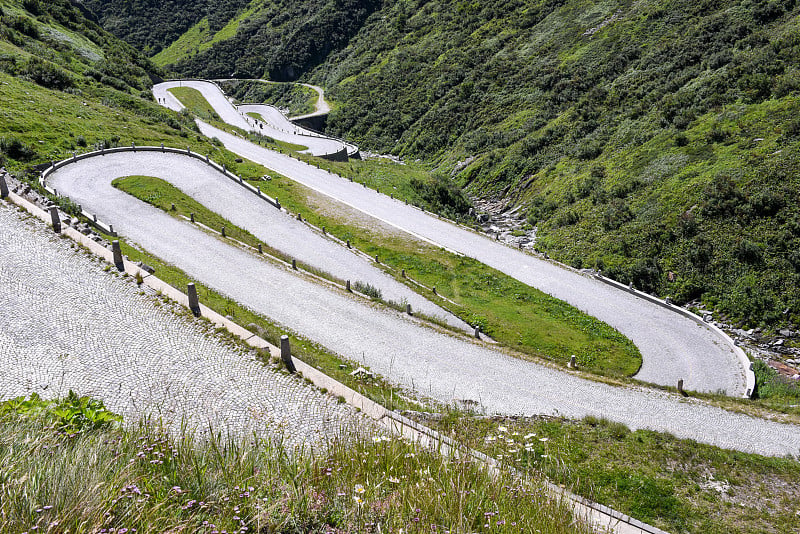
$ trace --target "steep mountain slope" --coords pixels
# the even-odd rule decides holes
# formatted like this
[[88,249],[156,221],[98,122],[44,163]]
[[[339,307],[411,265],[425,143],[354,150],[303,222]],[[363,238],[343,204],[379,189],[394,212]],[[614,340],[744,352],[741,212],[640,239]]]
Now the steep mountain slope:
[[85,151],[97,146],[163,143],[209,153],[232,168],[238,167],[235,156],[220,149],[200,136],[191,117],[166,110],[154,101],[150,88],[161,73],[140,53],[104,30],[69,0],[0,0],[0,165],[22,176],[29,176],[35,188],[36,166],[67,157],[74,151]]
[[142,51],[151,55],[157,54],[164,48],[177,39],[194,25],[203,20],[212,33],[219,30],[246,4],[248,0],[132,0],[83,0],[83,4],[97,15],[103,27]]
[[312,76],[342,104],[330,115],[329,128],[371,147],[438,161],[448,170],[464,159],[471,164],[458,166],[457,180],[475,194],[523,204],[539,232],[539,247],[576,266],[598,268],[621,280],[684,302],[705,295],[707,302],[751,323],[777,323],[800,314],[798,192],[800,165],[798,107],[800,43],[800,10],[793,2],[718,1],[606,2],[526,2],[510,0],[491,3],[397,2],[375,15],[345,50],[330,57]]
[[800,93],[800,9],[794,0],[670,0],[589,2],[585,0],[500,0],[491,3],[406,0],[371,2],[310,0],[293,3],[265,0],[248,5],[255,13],[239,24],[236,35],[173,65],[181,74],[209,76],[266,76],[277,80],[303,77],[326,87],[338,104],[327,122],[332,133],[348,136],[364,147],[427,160],[475,195],[521,206],[538,230],[539,248],[578,267],[598,268],[620,280],[683,302],[698,298],[752,324],[800,321],[800,221],[797,217],[800,161],[800,123],[797,118]]

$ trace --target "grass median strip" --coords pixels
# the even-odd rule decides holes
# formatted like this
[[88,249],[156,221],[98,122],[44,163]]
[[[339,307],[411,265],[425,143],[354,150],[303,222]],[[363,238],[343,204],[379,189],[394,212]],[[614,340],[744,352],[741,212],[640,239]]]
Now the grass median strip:
[[400,282],[402,271],[427,286],[436,288],[437,293],[456,302],[455,306],[441,299],[437,302],[470,324],[479,325],[483,331],[502,344],[527,354],[545,358],[565,365],[574,353],[581,368],[600,374],[617,377],[634,375],[641,365],[641,355],[632,342],[604,323],[589,316],[569,305],[470,258],[456,255],[404,235],[384,235],[371,221],[349,215],[328,199],[291,180],[271,172],[272,180],[256,182],[266,194],[280,199],[281,204],[291,211],[300,213],[312,224],[325,227],[328,232],[360,249],[373,257],[377,255],[383,265],[390,266]]
[[[296,263],[297,267],[301,270],[326,280],[341,287],[345,287],[346,281],[330,273],[291,257],[280,250],[268,245],[254,236],[249,232],[235,225],[215,212],[207,208],[171,184],[159,178],[144,176],[129,176],[115,179],[112,183],[113,186],[177,218],[190,219],[193,215],[195,222],[221,233],[224,226],[226,237],[257,249],[260,245],[262,252],[288,264]],[[398,311],[405,311],[405,303],[384,299],[380,289],[359,280],[352,280],[352,288],[354,292]],[[414,316],[418,319],[448,330],[462,332],[442,319],[417,312]]]

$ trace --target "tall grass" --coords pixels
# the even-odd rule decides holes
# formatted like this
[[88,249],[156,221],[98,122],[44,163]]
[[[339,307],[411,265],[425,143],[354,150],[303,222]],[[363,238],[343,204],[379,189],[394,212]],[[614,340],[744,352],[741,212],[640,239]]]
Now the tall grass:
[[478,464],[454,459],[395,438],[357,433],[330,438],[323,451],[291,451],[275,440],[225,438],[211,432],[201,439],[186,428],[175,437],[146,421],[127,429],[103,427],[67,434],[40,412],[24,415],[11,412],[0,419],[0,531],[5,532],[314,532],[504,532],[589,532],[574,522],[569,509],[546,495],[540,486],[501,475],[493,477]]

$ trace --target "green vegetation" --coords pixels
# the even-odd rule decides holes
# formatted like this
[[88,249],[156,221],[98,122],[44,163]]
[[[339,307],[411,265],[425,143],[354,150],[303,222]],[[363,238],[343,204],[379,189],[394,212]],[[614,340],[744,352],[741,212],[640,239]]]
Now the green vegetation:
[[774,409],[778,409],[782,406],[792,405],[797,408],[800,403],[800,386],[797,382],[781,376],[776,371],[760,360],[755,360],[753,367],[756,378],[756,398],[763,399],[762,403]]
[[535,478],[545,476],[577,493],[670,532],[705,534],[746,534],[754,532],[794,532],[800,528],[800,517],[797,513],[798,481],[800,463],[796,458],[769,458],[722,449],[647,430],[632,431],[623,425],[592,417],[577,421],[548,418],[528,419],[471,417],[467,414],[451,412],[442,418],[424,419],[424,423],[456,439],[465,445],[482,451]]
[[219,122],[222,120],[199,90],[187,87],[177,87],[168,89],[190,112],[208,122]]
[[573,524],[570,510],[547,497],[537,483],[522,482],[506,474],[495,477],[474,463],[453,460],[434,451],[388,437],[357,434],[348,440],[331,438],[324,449],[312,455],[290,450],[275,440],[223,438],[211,431],[206,439],[197,438],[188,430],[174,437],[154,424],[141,423],[126,429],[87,427],[79,434],[69,434],[54,428],[55,410],[35,399],[23,403],[39,405],[36,410],[15,410],[15,406],[0,403],[0,459],[3,476],[0,481],[0,529],[4,532],[60,531],[80,532],[181,531],[204,532],[392,532],[402,528],[407,532],[457,531],[462,532],[537,532],[560,533],[589,532],[588,528]]
[[[86,0],[82,3],[97,15],[102,25],[108,30],[149,55],[155,55],[186,33],[200,37],[191,41],[191,46],[182,47],[181,51],[191,55],[195,47],[200,46],[226,27],[247,4],[249,0]],[[202,22],[202,33],[196,31]]]
[[[146,59],[87,19],[67,1],[58,0],[46,3],[24,2],[37,13],[26,11],[21,2],[0,0],[0,145],[0,164],[18,175],[36,177],[35,166],[71,156],[73,151],[84,151],[132,144],[189,147],[195,152],[207,154],[233,172],[247,175],[253,163],[236,161],[238,157],[200,136],[190,113],[178,114],[165,109],[155,103],[149,91],[150,75],[158,72]],[[13,28],[14,21],[23,18],[35,29],[23,34]]]

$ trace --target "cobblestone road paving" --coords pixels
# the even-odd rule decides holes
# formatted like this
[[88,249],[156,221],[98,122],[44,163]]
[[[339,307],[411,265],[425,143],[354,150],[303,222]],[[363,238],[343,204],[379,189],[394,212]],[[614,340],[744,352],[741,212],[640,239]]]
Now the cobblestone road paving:
[[515,358],[493,348],[424,327],[399,312],[372,307],[346,294],[314,284],[203,232],[113,188],[102,188],[102,182],[87,188],[81,166],[87,160],[63,167],[51,176],[51,184],[87,208],[111,223],[124,235],[157,256],[180,267],[191,276],[253,310],[289,327],[345,357],[364,363],[393,382],[445,402],[461,399],[475,400],[490,413],[523,414],[558,414],[569,417],[600,416],[637,428],[657,430],[727,448],[770,455],[797,454],[800,450],[800,426],[781,424],[725,411],[663,392],[643,388],[617,387],[584,379],[577,375]]
[[104,271],[106,264],[92,257],[68,240],[57,237],[40,223],[0,201],[0,398],[11,398],[36,392],[47,398],[63,396],[70,389],[102,399],[109,408],[133,422],[146,413],[162,418],[170,427],[180,425],[182,418],[202,432],[210,423],[216,430],[241,434],[253,431],[277,436],[282,434],[291,446],[318,443],[324,434],[333,435],[339,429],[352,429],[363,421],[352,409],[323,394],[303,382],[260,363],[252,352],[245,351],[209,333],[208,324],[187,314],[182,307],[143,293],[131,278]]
[[202,122],[198,121],[202,134],[219,138],[229,150],[278,172],[312,189],[427,241],[467,255],[564,301],[614,327],[636,344],[643,356],[643,364],[636,378],[649,382],[673,386],[682,378],[687,389],[706,392],[722,391],[732,396],[742,396],[745,391],[744,370],[735,353],[711,330],[673,312],[596,280],[519,251],[435,217],[367,188],[282,154],[268,150]]

